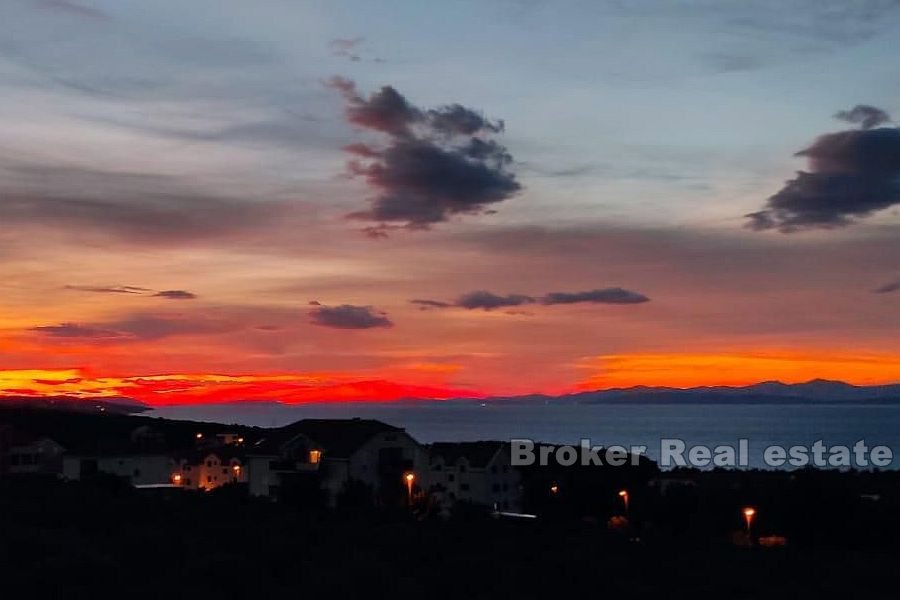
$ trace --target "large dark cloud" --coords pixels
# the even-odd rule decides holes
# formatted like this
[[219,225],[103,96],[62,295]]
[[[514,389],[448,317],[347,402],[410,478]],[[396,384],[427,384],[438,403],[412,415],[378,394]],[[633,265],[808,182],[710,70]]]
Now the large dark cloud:
[[548,294],[541,299],[541,303],[546,305],[584,303],[625,304],[636,304],[648,302],[649,298],[645,295],[618,287],[613,287],[573,293],[559,292],[553,292]]
[[880,211],[900,203],[900,128],[877,128],[844,131],[821,136],[808,148],[796,154],[808,160],[808,170],[798,172],[796,178],[787,182],[784,188],[768,199],[765,209],[748,215],[750,228],[758,230],[776,229],[785,233],[814,228],[833,228],[846,226]]
[[341,305],[335,307],[324,306],[318,306],[309,312],[313,323],[322,326],[340,329],[364,329],[393,327],[393,324],[385,314],[376,312],[371,306]]
[[470,310],[475,309],[490,310],[536,303],[548,305],[587,303],[620,304],[638,304],[650,301],[648,297],[640,293],[617,287],[612,287],[579,292],[552,292],[540,297],[518,294],[499,295],[485,290],[474,291],[461,296],[453,303],[434,300],[418,299],[409,301],[425,309],[431,309],[457,307]]
[[354,157],[349,164],[350,173],[363,178],[375,192],[368,210],[352,213],[349,217],[378,223],[371,232],[377,234],[396,227],[424,229],[458,214],[477,214],[487,212],[489,206],[509,199],[522,188],[508,168],[513,159],[506,148],[488,137],[503,130],[503,122],[489,120],[476,111],[457,104],[426,110],[416,107],[394,88],[387,86],[365,98],[357,90],[353,81],[335,77],[329,85],[341,92],[347,102],[346,115],[349,123],[385,134],[389,140],[386,147],[357,143],[344,147]]

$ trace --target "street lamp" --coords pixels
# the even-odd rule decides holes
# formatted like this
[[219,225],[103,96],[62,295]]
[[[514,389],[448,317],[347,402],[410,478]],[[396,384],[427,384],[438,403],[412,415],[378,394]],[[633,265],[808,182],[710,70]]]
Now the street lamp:
[[415,473],[409,472],[404,475],[404,479],[406,483],[408,496],[408,504],[412,506],[413,496],[413,487],[415,479]]
[[555,483],[553,483],[550,488],[550,492],[554,495],[558,494],[559,490],[559,486]]
[[177,473],[172,475],[172,480],[175,485],[181,485],[183,479],[181,474]]
[[745,507],[742,511],[746,524],[746,529],[748,537],[751,535],[752,522],[757,512],[755,508],[751,507]]
[[241,472],[241,466],[236,464],[232,466],[235,481],[239,480]]
[[628,513],[629,509],[629,496],[628,491],[623,489],[618,492],[618,496],[622,499],[624,506],[625,512]]

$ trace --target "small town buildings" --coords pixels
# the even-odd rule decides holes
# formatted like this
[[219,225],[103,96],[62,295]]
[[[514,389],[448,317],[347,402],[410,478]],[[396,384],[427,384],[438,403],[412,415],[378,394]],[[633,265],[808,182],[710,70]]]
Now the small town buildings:
[[7,472],[12,475],[21,474],[57,474],[61,471],[64,448],[52,439],[44,437],[36,438],[25,438],[12,436],[11,441],[7,447],[5,460]]
[[137,450],[131,451],[124,448],[115,452],[84,454],[68,454],[63,457],[62,477],[69,480],[81,480],[101,474],[116,476],[122,478],[132,485],[170,484],[175,462],[167,453],[150,453]]
[[422,489],[419,480],[427,465],[427,455],[423,447],[403,429],[379,421],[355,418],[351,419],[305,419],[276,430],[258,446],[278,455],[279,459],[270,461],[270,488],[309,487],[305,482],[315,479],[319,488],[324,492],[326,503],[333,506],[338,503],[342,495],[354,488],[366,490],[372,502],[379,505],[394,505],[407,503],[411,495]]
[[511,454],[509,444],[497,441],[434,443],[428,447],[429,464],[425,479],[428,491],[443,510],[450,510],[456,503],[464,502],[506,512],[519,512],[522,507],[522,489],[520,472],[511,466]]
[[196,450],[176,460],[170,476],[171,482],[187,489],[200,489],[208,491],[232,483],[247,483],[249,479],[249,470],[244,452],[232,445],[226,445],[211,449]]

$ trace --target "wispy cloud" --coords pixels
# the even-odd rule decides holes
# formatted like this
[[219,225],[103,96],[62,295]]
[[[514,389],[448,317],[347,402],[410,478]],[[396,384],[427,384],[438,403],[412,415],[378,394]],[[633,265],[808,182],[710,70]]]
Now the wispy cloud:
[[416,299],[409,302],[418,305],[423,309],[433,309],[457,307],[469,310],[478,309],[489,311],[494,309],[511,307],[537,303],[548,306],[552,305],[586,303],[603,304],[638,304],[649,302],[650,298],[640,293],[616,287],[577,292],[551,292],[539,297],[521,294],[497,294],[484,290],[479,290],[464,294],[455,301],[451,302],[423,299]]
[[890,293],[900,291],[900,279],[886,284],[877,288],[872,292],[881,294]]
[[171,290],[155,291],[151,289],[142,287],[121,285],[107,286],[73,285],[66,285],[64,289],[83,292],[109,294],[141,295],[176,300],[188,300],[197,298],[196,294],[185,290]]
[[43,9],[50,11],[55,11],[83,18],[95,20],[106,21],[111,20],[111,16],[107,13],[99,9],[81,4],[70,0],[35,0],[35,5]]
[[146,288],[131,286],[123,286],[119,285],[111,286],[69,285],[65,285],[65,289],[69,290],[96,293],[128,294],[133,295],[140,295],[144,293],[152,291]]

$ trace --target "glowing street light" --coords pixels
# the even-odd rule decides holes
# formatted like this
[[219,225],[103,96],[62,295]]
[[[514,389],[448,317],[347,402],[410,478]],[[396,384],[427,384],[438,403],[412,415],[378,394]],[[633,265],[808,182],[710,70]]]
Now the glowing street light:
[[746,524],[746,530],[749,537],[751,533],[752,522],[757,512],[755,508],[751,507],[745,507],[742,511]]
[[626,513],[629,511],[629,496],[628,491],[623,489],[618,492],[618,496],[622,499]]
[[237,480],[240,476],[241,470],[241,466],[236,464],[232,466],[232,468],[234,476]]
[[408,504],[412,506],[413,496],[413,487],[415,479],[415,473],[409,472],[404,475],[404,479],[406,483],[408,496]]
[[172,475],[172,480],[175,485],[181,485],[183,478],[181,474],[177,473],[176,473]]
[[550,486],[550,493],[554,495],[558,494],[559,490],[559,488],[558,484],[554,483]]

